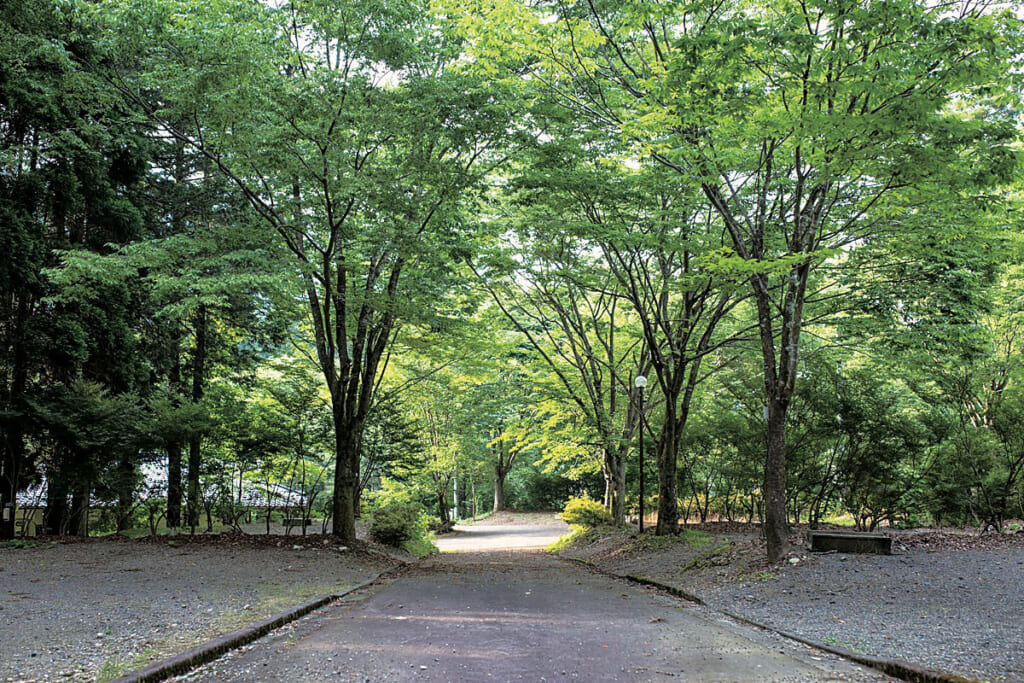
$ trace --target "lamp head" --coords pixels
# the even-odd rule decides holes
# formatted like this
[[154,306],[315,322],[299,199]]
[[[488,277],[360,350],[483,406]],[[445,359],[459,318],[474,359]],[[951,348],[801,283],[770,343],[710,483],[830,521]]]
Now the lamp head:
[[637,375],[634,380],[634,386],[640,389],[646,388],[647,384],[647,378],[642,375]]

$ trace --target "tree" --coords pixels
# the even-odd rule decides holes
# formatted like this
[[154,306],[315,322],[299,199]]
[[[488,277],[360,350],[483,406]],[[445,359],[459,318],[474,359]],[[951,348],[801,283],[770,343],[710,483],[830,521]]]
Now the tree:
[[785,428],[787,411],[795,390],[811,273],[833,254],[852,249],[879,233],[924,227],[906,219],[924,199],[955,198],[1012,171],[1011,130],[990,111],[970,120],[956,112],[956,102],[989,92],[1001,104],[1013,101],[1004,76],[1019,47],[1020,23],[1010,14],[968,1],[936,6],[911,0],[859,3],[769,1],[751,4],[634,2],[610,5],[588,1],[541,3],[530,20],[512,26],[504,3],[486,14],[504,28],[490,41],[476,34],[483,55],[507,34],[537,61],[533,76],[547,84],[551,97],[612,136],[634,140],[653,160],[676,172],[685,188],[699,190],[726,230],[731,250],[723,264],[748,282],[756,308],[768,418],[764,489],[769,560],[779,560],[787,545]]
[[[18,0],[5,4],[0,23],[0,246],[5,256],[0,265],[0,422],[0,507],[14,503],[16,493],[40,477],[39,457],[70,466],[93,467],[103,463],[76,463],[83,458],[101,457],[99,452],[76,452],[73,441],[57,447],[72,450],[59,454],[28,447],[29,441],[41,438],[35,411],[56,395],[48,389],[82,380],[103,384],[113,397],[139,389],[146,375],[144,358],[137,354],[140,321],[144,316],[138,294],[130,287],[111,284],[97,289],[92,301],[73,304],[51,303],[47,298],[57,292],[44,270],[57,264],[54,250],[71,248],[101,252],[141,234],[146,225],[142,189],[149,151],[144,135],[106,83],[78,69],[77,60],[95,51],[95,35],[89,26],[81,26],[47,0]],[[51,521],[59,528],[68,528],[66,497],[55,487],[51,492]],[[0,524],[0,538],[13,536],[14,520]],[[88,500],[88,490],[76,490],[78,501]]]
[[[117,37],[115,54],[130,54],[142,64],[144,75],[108,72],[121,91],[160,127],[206,157],[214,168],[232,181],[263,221],[289,250],[304,292],[315,342],[315,356],[330,393],[335,431],[334,534],[353,540],[360,443],[387,350],[400,321],[427,311],[442,296],[452,272],[451,263],[466,254],[467,244],[458,212],[461,194],[494,159],[493,144],[504,132],[509,113],[494,104],[492,93],[451,67],[460,55],[442,20],[416,2],[354,2],[341,7],[314,2],[266,6],[228,0],[190,5],[172,19],[175,3],[106,3],[110,35]],[[195,124],[187,131],[179,123],[185,119]]]

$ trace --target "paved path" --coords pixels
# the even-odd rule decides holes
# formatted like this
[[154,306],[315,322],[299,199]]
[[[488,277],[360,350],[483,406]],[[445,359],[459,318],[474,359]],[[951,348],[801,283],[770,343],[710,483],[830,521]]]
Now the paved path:
[[179,680],[195,681],[541,681],[564,680],[595,681],[877,681],[889,679],[824,654],[729,622],[683,601],[592,572],[543,553],[530,552],[445,553],[414,566],[404,573],[306,617]]
[[461,552],[476,551],[541,549],[545,548],[562,536],[570,532],[569,525],[554,518],[548,523],[488,525],[486,524],[456,525],[454,533],[436,539],[435,543],[442,552]]

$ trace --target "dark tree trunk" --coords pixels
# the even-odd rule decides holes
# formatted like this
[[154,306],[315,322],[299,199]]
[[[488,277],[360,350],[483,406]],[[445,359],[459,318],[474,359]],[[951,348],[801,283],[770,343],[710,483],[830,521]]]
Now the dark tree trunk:
[[451,517],[450,510],[447,499],[447,486],[442,484],[446,483],[442,481],[438,483],[438,489],[437,493],[439,514],[440,519],[443,529],[447,529],[451,522]]
[[[166,520],[168,528],[177,528],[181,526],[181,514],[183,498],[182,475],[182,443],[178,441],[173,441],[166,444],[168,459],[168,482]],[[174,346],[174,359],[170,375],[170,384],[177,393],[181,385],[181,365],[179,344],[176,339]]]
[[336,404],[334,408],[334,416],[336,443],[336,464],[334,480],[334,495],[332,503],[333,535],[340,537],[344,542],[354,542],[356,538],[355,522],[356,518],[356,507],[358,500],[358,466],[363,423],[357,420],[345,420],[343,405]]
[[678,440],[674,434],[675,420],[666,419],[662,436],[657,445],[657,458],[659,489],[658,516],[655,534],[661,536],[678,532],[678,525],[679,517],[677,495],[677,456]]
[[75,489],[72,496],[72,505],[69,523],[69,529],[70,535],[84,537],[88,537],[89,525],[89,502],[90,486],[86,483],[80,483]]
[[[193,532],[198,528],[201,508],[200,481],[202,434],[196,432],[189,440],[188,473],[188,524]],[[191,397],[194,404],[201,402],[204,395],[207,346],[207,328],[208,318],[205,306],[200,306],[195,319],[195,334],[196,338],[193,362],[192,393]]]
[[[12,539],[15,537],[16,495],[18,489],[19,471],[23,456],[23,438],[20,426],[11,425],[7,432],[0,462],[0,540]],[[9,517],[4,518],[4,510]]]
[[[24,423],[21,417],[25,411],[24,396],[28,380],[28,353],[22,338],[25,325],[29,315],[29,306],[26,296],[21,296],[18,300],[15,324],[12,332],[13,346],[10,389],[1,408],[12,413],[14,417],[4,424],[4,438],[0,455],[0,539],[11,539],[15,538],[16,496],[21,486],[21,480],[25,464]],[[9,505],[9,518],[4,521],[3,510]]]
[[[46,532],[52,535],[63,535],[67,532],[69,520],[68,499],[69,490],[64,476],[58,468],[52,468],[47,471],[47,503],[44,517]],[[57,463],[66,460],[67,456],[63,454],[64,446],[55,446],[54,459]]]
[[[14,507],[15,497],[14,476],[8,476],[8,472],[14,474],[15,468],[6,451],[5,450],[3,459],[0,463],[0,540],[13,539],[15,534],[15,519],[16,508]],[[6,511],[7,517],[3,516]]]
[[786,511],[786,461],[785,432],[786,412],[784,407],[775,402],[770,402],[768,406],[768,444],[764,476],[764,531],[768,548],[768,561],[773,562],[778,561],[785,553],[788,545],[789,529]]

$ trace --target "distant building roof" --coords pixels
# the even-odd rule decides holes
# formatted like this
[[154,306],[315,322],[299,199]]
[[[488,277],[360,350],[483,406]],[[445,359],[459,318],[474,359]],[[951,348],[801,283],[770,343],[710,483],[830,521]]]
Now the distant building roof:
[[[243,479],[241,495],[236,489],[231,491],[232,497],[243,505],[250,507],[288,507],[303,506],[307,503],[305,494],[298,490],[279,484],[268,485],[253,482]],[[143,464],[140,469],[143,476],[143,482],[136,494],[142,500],[165,497],[168,485],[166,458],[163,462]],[[22,507],[46,506],[46,482],[44,477],[43,482],[17,494],[17,506]],[[216,483],[206,487],[203,493],[206,498],[216,496],[219,487]],[[93,498],[91,505],[101,505],[102,501]]]

